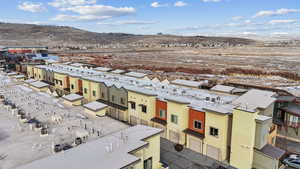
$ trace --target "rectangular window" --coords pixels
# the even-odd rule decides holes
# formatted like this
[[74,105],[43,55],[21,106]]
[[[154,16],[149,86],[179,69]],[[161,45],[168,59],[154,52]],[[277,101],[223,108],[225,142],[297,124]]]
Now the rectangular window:
[[147,113],[147,106],[146,105],[142,105],[142,111],[143,113]]
[[166,117],[166,113],[165,110],[161,109],[160,108],[159,115],[161,118],[165,118]]
[[84,88],[84,93],[87,94],[87,88]]
[[121,104],[125,104],[124,98],[121,98],[120,100]]
[[173,115],[172,113],[171,118],[171,122],[175,124],[178,124],[178,116],[177,115]]
[[105,96],[104,92],[101,93],[102,98],[106,97]]
[[113,96],[112,94],[112,100],[114,103],[115,98],[114,94]]
[[96,96],[96,91],[94,89],[92,93],[95,98]]
[[197,120],[195,120],[194,123],[194,128],[197,129],[201,130],[202,128],[202,122]]
[[131,109],[136,109],[136,103],[135,102],[131,102]]
[[144,169],[152,169],[152,157],[151,157],[146,160],[144,160]]
[[210,128],[210,135],[212,136],[216,136],[217,137],[219,133],[217,128],[211,127]]
[[71,88],[72,89],[74,89],[74,85],[72,83]]
[[60,81],[60,85],[62,85],[62,81]]

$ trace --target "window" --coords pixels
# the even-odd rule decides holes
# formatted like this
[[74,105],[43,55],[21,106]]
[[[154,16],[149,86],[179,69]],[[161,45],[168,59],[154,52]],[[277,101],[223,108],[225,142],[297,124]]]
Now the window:
[[84,88],[84,93],[87,94],[87,90],[88,89]]
[[159,115],[161,118],[165,118],[166,117],[166,113],[165,110],[161,109],[160,108]]
[[202,128],[202,122],[197,120],[195,120],[194,123],[194,128],[197,129],[201,130]]
[[143,113],[147,113],[147,106],[146,105],[142,105],[142,111]]
[[135,102],[131,102],[131,109],[136,109],[136,103]]
[[71,88],[72,89],[74,89],[74,85],[72,83]]
[[112,96],[112,101],[116,100],[115,99],[115,96],[113,94]]
[[104,92],[102,92],[101,95],[102,98],[106,97],[105,96]]
[[144,160],[144,169],[152,169],[152,157],[151,157],[146,160]]
[[60,85],[62,85],[62,81],[60,81]]
[[171,122],[175,124],[178,124],[178,116],[177,115],[173,115],[172,113],[171,118]]
[[95,98],[96,95],[96,91],[94,89],[92,93]]
[[121,98],[120,100],[121,104],[125,104],[124,98]]
[[210,127],[210,135],[213,136],[218,136],[219,132],[217,131],[219,130],[213,127]]

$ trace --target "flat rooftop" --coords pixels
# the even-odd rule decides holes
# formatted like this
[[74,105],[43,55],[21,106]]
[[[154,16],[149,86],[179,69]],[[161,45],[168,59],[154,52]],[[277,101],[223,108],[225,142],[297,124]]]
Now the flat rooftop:
[[[145,80],[118,74],[114,74],[107,72],[101,72],[90,69],[82,68],[78,68],[70,66],[56,64],[58,65],[42,65],[38,67],[50,70],[56,72],[70,75],[80,77],[84,79],[92,81],[106,84],[108,86],[114,85],[120,88],[121,87],[131,91],[147,95],[154,96],[161,100],[172,100],[173,102],[184,103],[196,109],[202,109],[206,107],[212,108],[215,107],[215,110],[221,110],[224,112],[231,113],[233,110],[232,101],[238,98],[238,96],[225,93],[220,93],[212,91],[192,88],[188,87],[180,86],[172,84],[166,84],[162,82],[158,82],[149,80]],[[231,111],[227,110],[231,107]],[[196,82],[197,84],[200,82]]]
[[18,169],[73,169],[119,169],[123,168],[142,159],[129,153],[147,145],[148,143],[142,140],[147,138],[160,133],[161,129],[154,128],[140,125],[135,126],[126,129],[98,139],[74,148],[62,153],[58,153],[54,155],[17,168]]
[[38,92],[21,84],[13,79],[0,73],[0,93],[4,95],[9,100],[16,104],[17,107],[25,112],[26,116],[39,121],[48,127],[49,131],[48,136],[40,136],[40,131],[30,129],[29,124],[21,122],[18,117],[5,109],[2,103],[0,103],[0,157],[3,158],[0,163],[0,169],[10,169],[23,166],[37,160],[39,160],[53,155],[53,145],[66,143],[70,144],[74,142],[77,131],[86,131],[88,135],[87,143],[94,140],[101,138],[129,127],[128,125],[108,117],[92,117],[85,113],[84,108],[80,106],[76,107],[64,104],[62,99],[58,99],[46,93]]

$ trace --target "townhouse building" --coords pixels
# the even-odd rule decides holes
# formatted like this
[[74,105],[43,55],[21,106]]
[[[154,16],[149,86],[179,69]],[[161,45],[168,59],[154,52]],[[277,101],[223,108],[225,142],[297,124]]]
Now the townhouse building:
[[[132,73],[128,76],[109,72],[57,64],[50,65],[36,66],[38,69],[47,70],[45,71],[34,70],[34,72],[41,72],[42,76],[47,72],[53,72],[54,76],[54,87],[60,91],[79,94],[84,97],[84,103],[96,101],[103,103],[109,106],[105,114],[116,119],[135,125],[141,124],[162,129],[161,136],[171,141],[220,161],[228,163],[235,167],[244,169],[257,168],[267,168],[265,164],[271,165],[278,168],[280,166],[279,159],[285,152],[272,146],[275,141],[276,131],[272,125],[272,117],[275,99],[275,93],[266,91],[256,90],[243,91],[244,94],[235,95],[228,93],[198,89],[174,84],[169,84],[132,77]],[[39,81],[39,73],[34,77]],[[276,155],[268,153],[276,151]]]

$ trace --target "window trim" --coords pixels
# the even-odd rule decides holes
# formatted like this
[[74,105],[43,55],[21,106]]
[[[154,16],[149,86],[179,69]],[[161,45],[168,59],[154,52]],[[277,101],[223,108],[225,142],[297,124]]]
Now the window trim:
[[[162,118],[166,118],[166,110],[162,109],[160,109],[159,112],[159,117]],[[161,112],[163,111],[164,116],[161,116]]]
[[[174,114],[171,114],[171,122],[175,124],[179,124],[178,123],[178,116]],[[173,121],[173,117],[177,117],[174,119],[176,119],[176,123]]]
[[[203,130],[203,124],[201,120],[194,120],[193,123],[193,128],[197,130]],[[200,128],[196,128],[195,123],[196,125],[196,122],[200,123]]]
[[[219,129],[214,127],[211,127],[210,125],[209,131],[209,135],[215,137],[219,137]],[[214,134],[214,132],[213,133],[212,135],[212,131],[216,131],[217,131],[217,135]]]

